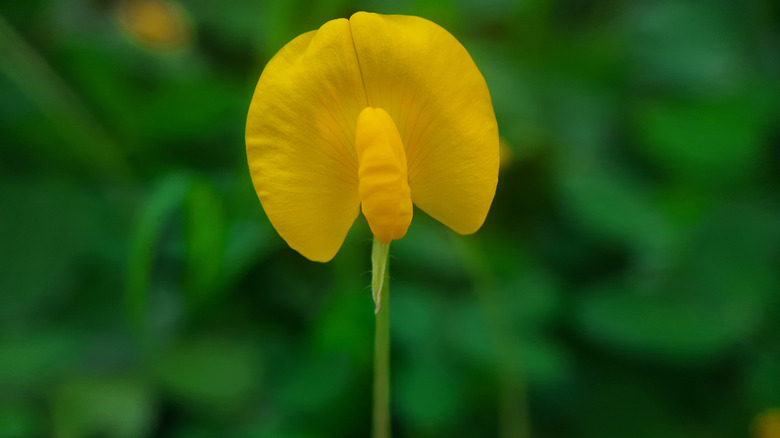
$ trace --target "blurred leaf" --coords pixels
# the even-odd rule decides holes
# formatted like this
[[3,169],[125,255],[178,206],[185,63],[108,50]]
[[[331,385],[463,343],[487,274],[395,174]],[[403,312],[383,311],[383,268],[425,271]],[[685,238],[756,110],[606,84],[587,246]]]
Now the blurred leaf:
[[203,304],[213,295],[219,291],[222,286],[219,282],[222,271],[225,242],[225,231],[223,206],[221,200],[213,187],[203,182],[197,182],[192,187],[186,201],[188,210],[187,221],[188,267],[187,274],[187,284],[192,304],[196,306]]
[[599,235],[645,249],[667,245],[672,236],[669,225],[657,207],[654,193],[637,178],[609,166],[604,166],[599,169],[582,170],[576,169],[564,175],[562,189],[567,208],[573,213],[575,219],[587,227],[590,231]]
[[[659,274],[664,279],[633,277],[598,284],[580,299],[574,324],[587,336],[614,347],[626,349],[657,360],[688,361],[701,361],[720,355],[730,346],[745,339],[761,327],[766,308],[780,275],[773,264],[780,238],[780,230],[765,206],[743,205],[737,204],[715,214],[692,230],[687,249],[679,254],[676,265]],[[648,290],[641,285],[648,281],[655,285]]]
[[447,336],[446,341],[456,351],[463,353],[471,360],[489,369],[498,365],[500,341],[498,337],[507,335],[503,333],[497,333],[495,329],[506,329],[499,321],[488,321],[489,316],[473,294],[468,296],[437,306],[439,318],[445,320],[446,324],[433,326],[434,332],[428,334],[428,337],[437,338],[436,334],[445,330]]
[[462,352],[472,361],[494,371],[505,385],[521,382],[514,391],[525,391],[523,382],[534,384],[558,383],[570,373],[568,359],[563,348],[543,332],[551,324],[560,304],[556,284],[512,242],[505,240],[492,240],[487,244],[483,243],[476,237],[465,237],[457,241],[472,279],[473,297],[447,301],[447,325],[449,342],[454,350]]
[[155,258],[155,252],[163,230],[168,224],[172,217],[184,200],[193,183],[190,177],[180,174],[173,174],[162,180],[154,190],[139,217],[131,242],[131,246],[127,263],[125,290],[125,299],[130,319],[139,333],[148,334],[148,313],[150,280]]
[[222,281],[227,287],[233,284],[251,268],[272,254],[278,247],[278,241],[271,233],[276,231],[262,226],[256,219],[241,219],[229,225],[226,231],[223,268],[220,274]]
[[752,408],[756,411],[767,409],[773,407],[780,406],[780,368],[780,353],[776,345],[772,345],[762,351],[758,352],[758,357],[746,370],[745,387],[749,402]]
[[183,174],[172,174],[158,184],[147,203],[138,220],[128,261],[125,295],[131,320],[142,333],[149,329],[149,306],[152,271],[155,265],[156,255],[164,230],[170,226],[173,218],[182,210],[187,209],[186,226],[187,259],[185,287],[193,310],[204,304],[224,286],[222,267],[225,248],[225,231],[222,203],[214,188],[205,180]]
[[630,368],[622,367],[623,363],[598,364],[582,382],[584,386],[575,416],[578,420],[576,426],[577,435],[586,438],[620,437],[655,438],[660,436],[671,438],[689,438],[695,436],[702,436],[722,438],[735,435],[711,433],[718,429],[708,424],[695,424],[687,425],[689,416],[680,414],[687,406],[683,397],[670,398],[663,381],[659,382],[646,374]]
[[540,335],[517,333],[517,347],[515,348],[513,362],[516,368],[514,372],[524,378],[532,388],[551,387],[565,382],[574,375],[574,360],[569,350],[551,334]]
[[467,408],[466,394],[453,369],[429,358],[418,357],[404,367],[396,369],[394,383],[396,403],[394,405],[410,429],[424,434],[426,430],[436,430],[455,423],[460,416],[464,414]]
[[[460,262],[451,245],[450,236],[451,231],[440,223],[432,219],[419,210],[415,209],[415,217],[405,238],[394,243],[391,258],[391,269],[394,264],[401,269],[413,268],[428,275],[435,274],[443,276],[458,276],[461,272]],[[391,270],[391,278],[394,275]]]
[[729,345],[734,339],[734,332],[740,329],[732,325],[724,325],[720,317],[694,302],[682,303],[669,302],[667,296],[638,296],[632,292],[630,287],[624,284],[605,284],[597,287],[595,292],[591,292],[578,309],[576,323],[586,336],[593,337],[614,347],[633,350],[637,352],[646,352],[648,356],[660,359],[692,360],[710,357]]
[[[264,418],[247,428],[240,436],[246,436],[256,438],[322,438],[326,432],[322,430],[316,431],[300,430],[308,428],[301,422],[291,421],[284,417],[275,416],[271,418]],[[192,433],[183,433],[179,436],[183,438],[190,438],[194,436]],[[214,431],[215,434],[224,433],[224,431]],[[214,435],[204,435],[204,438],[210,437]]]
[[536,101],[539,93],[532,85],[529,69],[516,63],[507,62],[507,58],[514,56],[512,52],[502,51],[502,46],[497,46],[490,41],[486,41],[478,44],[474,43],[470,45],[476,49],[472,54],[490,89],[492,102],[497,116],[501,138],[507,139],[507,144],[515,155],[521,157],[526,156],[540,147],[546,139],[547,134],[541,122],[541,109]]
[[501,298],[504,302],[504,306],[510,320],[522,329],[533,329],[548,325],[558,316],[561,305],[559,293],[555,284],[548,275],[533,269],[524,272],[520,271],[515,277],[505,280],[503,287],[505,291]]
[[603,88],[605,91],[621,87],[625,78],[628,54],[626,40],[616,24],[610,22],[596,28],[588,29],[578,32],[576,38],[561,38],[550,52],[544,57],[544,62],[551,64],[557,74],[565,75],[568,80],[588,88]]
[[50,147],[41,153],[52,158],[69,160],[77,166],[89,170],[94,176],[108,180],[126,178],[132,173],[122,150],[110,135],[104,131],[92,114],[88,111],[76,93],[68,87],[43,58],[13,29],[0,16],[0,70],[20,87],[48,118],[51,125],[59,134],[64,143],[56,143],[59,147]]
[[232,50],[236,48],[245,49],[251,44],[252,48],[256,47],[265,51],[264,55],[269,58],[292,38],[296,35],[312,29],[300,28],[300,5],[295,1],[273,0],[258,2],[251,0],[237,0],[231,3],[231,8],[214,8],[211,2],[204,0],[195,0],[187,2],[203,29],[202,34],[208,37],[221,39],[222,46],[230,46]]
[[246,403],[255,393],[260,384],[260,364],[255,351],[249,344],[233,339],[223,339],[215,338],[181,343],[170,348],[157,359],[155,365],[155,372],[165,392],[179,402],[194,409],[216,414],[231,412]]
[[523,331],[531,330],[535,331],[550,324],[559,313],[562,298],[559,282],[529,254],[526,248],[511,240],[498,238],[480,239],[476,237],[458,238],[464,242],[471,240],[477,245],[469,247],[473,254],[484,259],[486,274],[490,276],[488,286],[494,288],[495,299],[504,312],[511,326]]
[[460,15],[474,21],[478,23],[485,23],[498,22],[512,18],[516,18],[515,12],[522,8],[526,13],[531,12],[538,8],[540,1],[536,0],[530,0],[519,2],[508,0],[490,0],[486,1],[472,0],[463,0],[465,1],[443,2],[437,2],[439,7],[459,12]]
[[662,103],[645,107],[639,114],[639,130],[644,148],[651,158],[683,178],[723,185],[749,176],[761,156],[765,138],[765,117],[759,103],[744,98],[730,101],[709,101],[686,103]]
[[353,290],[336,287],[319,313],[314,326],[314,336],[316,348],[326,351],[349,353],[353,364],[366,366],[373,361],[373,347],[374,315],[368,310],[373,308],[370,289]]
[[20,438],[38,436],[43,436],[43,420],[37,412],[31,407],[20,405],[12,405],[0,404],[0,438]]
[[408,350],[408,354],[414,356],[423,352],[430,352],[437,347],[438,338],[442,333],[442,320],[445,316],[445,310],[440,298],[423,288],[403,282],[395,281],[391,286],[390,302],[392,307],[391,316],[391,339],[402,349]]
[[[244,90],[231,82],[209,75],[194,74],[190,73],[190,77],[180,78],[175,77],[165,81],[160,81],[162,89],[152,94],[144,94],[144,111],[138,114],[141,137],[138,141],[146,147],[145,153],[166,151],[174,147],[189,154],[196,152],[195,146],[202,145],[207,140],[215,140],[227,131],[236,129],[235,120],[243,118],[247,101]],[[224,157],[227,150],[214,156]],[[205,152],[215,152],[210,145]],[[160,144],[166,144],[167,148],[160,150]],[[228,153],[228,157],[238,155]]]
[[568,71],[564,73],[544,70],[536,73],[542,75],[552,75],[554,78],[538,83],[540,98],[546,103],[549,120],[546,128],[556,142],[563,165],[576,170],[593,171],[615,155],[615,132],[618,128],[619,116],[618,100],[616,90],[590,84],[570,75]]
[[[137,119],[143,114],[132,110],[140,105],[139,98],[143,96],[136,87],[128,86],[117,87],[117,83],[130,84],[138,80],[139,73],[134,67],[134,49],[117,38],[112,38],[103,31],[98,38],[95,32],[79,34],[77,29],[73,29],[74,34],[57,42],[59,46],[58,56],[66,60],[64,74],[76,88],[84,99],[96,107],[100,120],[107,121],[109,127],[118,129],[117,133],[127,137],[131,144],[135,143],[138,127]],[[59,19],[66,22],[63,26],[78,26],[75,21],[83,21],[84,17],[71,11],[76,17]]]
[[119,438],[131,438],[148,436],[155,415],[154,396],[148,387],[144,382],[134,379],[106,378],[89,377],[66,382],[58,391],[54,401],[53,424],[54,436],[58,438],[74,438],[98,436],[109,436]]
[[719,94],[736,88],[747,73],[745,58],[735,40],[733,23],[734,15],[727,12],[729,8],[711,7],[702,3],[680,0],[665,0],[631,5],[625,15],[625,25],[630,35],[629,42],[633,53],[635,73],[643,83],[664,86],[685,94],[697,93]]
[[0,297],[3,303],[0,307],[0,327],[8,327],[18,324],[24,325],[62,305],[74,288],[74,282],[79,278],[76,270],[87,253],[94,252],[99,242],[106,238],[101,208],[104,206],[86,191],[78,188],[66,180],[47,178],[33,179],[21,178],[17,179],[4,179],[0,184],[0,205],[7,206],[0,216]]
[[24,333],[24,336],[6,336],[0,340],[0,394],[10,394],[49,389],[52,382],[64,375],[79,365],[84,354],[84,350],[80,336],[75,333],[60,329],[51,329],[44,331]]
[[302,412],[308,414],[330,412],[348,387],[354,375],[351,365],[341,354],[322,354],[312,353],[293,364],[291,368],[280,384],[278,392],[274,398],[275,402],[289,412]]
[[[510,316],[524,310],[520,309],[514,310],[509,307],[512,303],[501,302],[501,307],[507,310],[510,326],[507,333],[499,333],[495,331],[504,328],[499,321],[488,321],[486,313],[477,301],[471,298],[451,301],[439,311],[446,317],[446,339],[442,339],[453,350],[484,369],[496,373],[500,366],[508,367],[510,373],[517,373],[531,385],[545,386],[559,383],[571,374],[570,358],[563,346],[542,331],[530,321]],[[435,337],[436,331],[428,336]],[[508,339],[499,339],[503,336]]]

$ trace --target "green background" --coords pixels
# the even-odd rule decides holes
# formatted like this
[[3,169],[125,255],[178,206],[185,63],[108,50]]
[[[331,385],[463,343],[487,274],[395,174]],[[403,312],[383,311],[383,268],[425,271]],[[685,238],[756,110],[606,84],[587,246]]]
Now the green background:
[[755,416],[780,403],[780,8],[772,1],[453,0],[401,1],[182,1],[190,41],[172,51],[146,47],[118,25],[118,4],[109,0],[10,0],[0,5],[0,437],[366,437],[370,429],[374,315],[370,289],[370,232],[361,217],[332,263],[311,263],[287,247],[268,222],[251,186],[242,138],[249,101],[264,64],[289,40],[330,20],[360,10],[425,16],[446,28],[468,48],[490,87],[501,135],[512,155],[501,171],[496,198],[484,227],[474,236],[461,237],[418,211],[406,237],[391,246],[392,393],[394,433],[399,437],[520,437],[526,402],[534,437],[748,437]]

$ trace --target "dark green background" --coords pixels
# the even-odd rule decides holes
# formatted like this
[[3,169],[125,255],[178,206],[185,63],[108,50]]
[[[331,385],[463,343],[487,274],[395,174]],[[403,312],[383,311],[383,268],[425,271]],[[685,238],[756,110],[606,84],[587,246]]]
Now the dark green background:
[[[780,404],[780,80],[779,8],[771,1],[452,0],[404,1],[185,1],[192,36],[188,45],[169,52],[146,48],[118,28],[115,3],[108,0],[9,0],[0,6],[0,437],[367,437],[370,426],[373,332],[368,229],[361,217],[336,258],[328,264],[311,263],[286,246],[264,215],[248,177],[243,138],[246,113],[255,84],[267,60],[294,36],[359,10],[420,15],[448,28],[469,50],[490,86],[500,131],[514,158],[501,172],[497,194],[486,224],[475,236],[461,237],[417,211],[407,236],[391,246],[392,390],[394,431],[397,437],[507,437],[520,415],[525,385],[534,437],[747,437],[756,414]],[[509,400],[510,418],[498,414],[501,396]]]

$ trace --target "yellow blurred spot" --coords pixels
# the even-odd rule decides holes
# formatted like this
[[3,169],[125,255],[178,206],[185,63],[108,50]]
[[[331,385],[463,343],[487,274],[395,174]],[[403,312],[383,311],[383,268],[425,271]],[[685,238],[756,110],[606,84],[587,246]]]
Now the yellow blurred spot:
[[116,13],[119,26],[127,36],[140,45],[153,50],[173,50],[183,47],[191,40],[192,30],[185,10],[178,4],[168,0],[127,0],[120,3]]
[[776,408],[765,411],[755,418],[753,425],[753,437],[758,438],[780,438],[780,408]]

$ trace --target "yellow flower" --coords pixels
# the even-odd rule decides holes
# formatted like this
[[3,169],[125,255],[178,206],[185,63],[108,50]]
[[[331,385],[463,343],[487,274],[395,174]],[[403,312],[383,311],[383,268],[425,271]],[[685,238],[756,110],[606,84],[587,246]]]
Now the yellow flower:
[[255,190],[270,221],[288,245],[311,260],[324,262],[334,258],[361,209],[377,241],[385,245],[404,236],[412,219],[412,204],[460,234],[473,233],[483,224],[496,190],[499,164],[498,130],[487,85],[465,48],[447,31],[427,20],[410,16],[386,16],[358,11],[349,19],[331,20],[318,29],[295,38],[270,60],[260,77],[249,110],[246,129],[247,157]]
[[770,409],[760,414],[754,421],[752,429],[753,435],[756,438],[780,438],[780,409],[776,408],[774,409]]
[[181,48],[190,41],[192,32],[186,12],[179,4],[169,0],[126,0],[119,3],[116,13],[119,25],[132,40],[149,49],[164,50],[171,50]]

